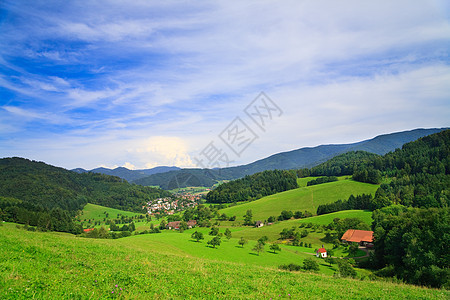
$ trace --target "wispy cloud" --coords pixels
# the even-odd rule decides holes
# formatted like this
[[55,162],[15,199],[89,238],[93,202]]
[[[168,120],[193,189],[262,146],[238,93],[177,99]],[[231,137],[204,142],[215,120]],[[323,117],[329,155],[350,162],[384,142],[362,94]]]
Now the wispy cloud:
[[[29,155],[68,167],[80,166],[90,168],[101,164],[141,168],[149,165],[164,164],[192,165],[191,157],[219,133],[262,90],[268,93],[286,112],[236,163],[246,163],[280,151],[323,143],[355,141],[383,133],[418,127],[448,126],[450,91],[448,87],[450,70],[448,57],[450,37],[449,4],[445,1],[385,1],[369,2],[351,1],[344,4],[333,1],[243,1],[239,2],[139,1],[128,3],[105,1],[80,2],[36,1],[25,4],[15,1],[5,1],[0,4],[2,28],[0,38],[7,47],[0,47],[0,131],[10,147],[0,147],[0,156]],[[149,140],[160,146],[149,150]],[[40,138],[29,139],[38,131]],[[60,145],[48,142],[57,139]],[[23,144],[17,142],[17,137],[23,139]]]

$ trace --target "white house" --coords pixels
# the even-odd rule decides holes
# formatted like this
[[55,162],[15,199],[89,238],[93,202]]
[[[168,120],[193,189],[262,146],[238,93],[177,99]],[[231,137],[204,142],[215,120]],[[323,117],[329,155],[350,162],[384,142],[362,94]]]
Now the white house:
[[325,248],[319,248],[316,252],[316,256],[318,257],[325,258],[327,257],[327,252]]

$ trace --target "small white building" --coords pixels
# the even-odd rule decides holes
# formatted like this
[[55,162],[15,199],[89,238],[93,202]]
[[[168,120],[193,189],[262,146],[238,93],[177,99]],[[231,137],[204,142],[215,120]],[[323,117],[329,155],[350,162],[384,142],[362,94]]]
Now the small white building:
[[316,257],[326,258],[327,256],[327,252],[325,248],[319,248],[316,252]]

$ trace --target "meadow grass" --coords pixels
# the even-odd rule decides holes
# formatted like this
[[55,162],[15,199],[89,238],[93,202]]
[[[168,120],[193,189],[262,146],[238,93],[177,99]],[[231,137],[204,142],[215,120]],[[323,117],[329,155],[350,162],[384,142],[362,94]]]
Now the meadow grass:
[[310,222],[314,224],[323,225],[327,225],[333,222],[335,218],[345,219],[346,218],[357,218],[365,222],[366,224],[371,225],[373,220],[372,219],[372,212],[367,210],[344,210],[346,211],[341,211],[308,218],[298,220],[299,223],[308,223]]
[[96,221],[103,221],[104,218],[106,218],[106,212],[108,215],[108,219],[114,219],[118,218],[118,215],[123,215],[129,217],[138,216],[143,214],[126,211],[116,209],[89,203],[87,204],[86,204],[82,211],[82,213],[79,217],[79,219],[84,220],[84,219],[88,220],[90,219]]
[[[220,210],[220,214],[224,213],[228,216],[236,216],[238,220],[242,221],[243,217],[247,210],[252,210],[253,216],[253,220],[265,220],[271,216],[279,216],[282,210],[294,211],[303,211],[307,210],[315,214],[319,205],[333,202],[339,200],[347,200],[350,195],[371,194],[375,193],[379,185],[357,182],[350,179],[341,179],[342,180],[307,187],[303,186],[295,189],[264,197],[255,201],[250,202],[230,207]],[[302,178],[298,180],[302,185],[313,178]]]
[[[200,258],[147,235],[136,236],[115,240],[101,240],[80,238],[69,234],[33,232],[17,229],[15,224],[6,224],[0,227],[0,294],[2,299],[208,299],[279,299],[283,298],[304,299],[448,299],[450,292],[443,290],[429,289],[408,285],[377,281],[364,281],[340,278],[318,274],[282,271],[270,266],[257,266],[250,263],[229,262],[215,258],[219,252],[226,252],[227,247],[216,249],[202,249],[216,254],[205,258]],[[259,259],[277,255],[263,253]],[[250,245],[243,249],[236,249],[247,251]],[[168,239],[172,238],[168,232]]]

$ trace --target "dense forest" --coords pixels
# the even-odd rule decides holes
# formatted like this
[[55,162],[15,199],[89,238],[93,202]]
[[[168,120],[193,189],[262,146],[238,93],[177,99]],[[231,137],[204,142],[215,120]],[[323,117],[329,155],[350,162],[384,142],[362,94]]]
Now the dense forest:
[[[383,177],[387,183],[381,184],[374,197],[370,195],[351,196],[347,199],[324,205],[318,207],[317,214],[323,214],[346,209],[368,209],[373,210],[373,223],[375,255],[372,259],[372,267],[378,268],[377,274],[383,276],[396,277],[406,282],[421,285],[450,288],[450,255],[448,249],[450,242],[450,129],[442,132],[421,138],[417,141],[406,144],[400,149],[382,156],[378,156],[367,160],[361,160],[353,165],[353,179],[367,182],[371,182],[370,176]],[[344,155],[335,161],[336,165],[328,163],[320,170],[325,174],[333,174],[333,170],[338,170],[346,160]],[[300,174],[308,173],[301,169]]]
[[212,203],[229,203],[241,201],[255,200],[263,197],[269,195],[296,188],[298,187],[295,172],[282,170],[275,170],[271,171],[266,171],[258,173],[252,175],[248,175],[243,178],[225,183],[219,186],[215,189],[209,192],[206,197],[207,202]]
[[4,220],[41,227],[42,229],[71,232],[76,232],[81,230],[71,223],[77,211],[82,209],[87,202],[91,203],[129,211],[141,212],[143,204],[148,200],[171,195],[168,192],[158,189],[133,185],[117,177],[93,173],[86,173],[80,174],[61,168],[48,165],[42,162],[31,161],[23,158],[6,158],[0,160],[0,218]]
[[375,242],[375,256],[373,260],[376,267],[381,268],[376,274],[384,276],[394,276],[410,283],[435,287],[450,288],[450,253],[448,249],[450,242],[450,211],[449,207],[441,208],[409,208],[399,205],[393,205],[373,212],[373,226]]
[[[362,160],[357,164],[353,165],[353,179],[358,181],[376,183],[384,176],[389,183],[382,183],[373,200],[365,202],[360,208],[372,210],[394,204],[424,208],[433,207],[448,207],[450,203],[450,129],[420,139],[414,142],[405,144],[402,148],[382,156],[377,156],[369,160]],[[339,202],[318,206],[318,214],[328,213],[340,210],[355,208],[349,201],[338,200]],[[327,169],[321,168],[322,172],[327,173],[340,168],[340,162],[346,162],[345,154],[335,161],[337,165],[327,164]],[[356,153],[348,153],[350,157]],[[300,170],[301,174],[308,172]]]

